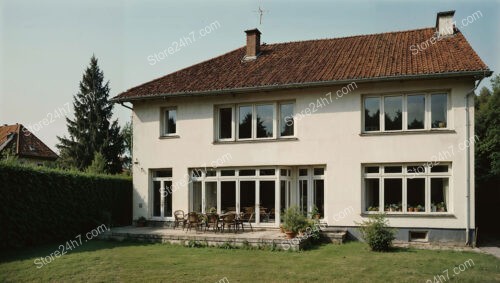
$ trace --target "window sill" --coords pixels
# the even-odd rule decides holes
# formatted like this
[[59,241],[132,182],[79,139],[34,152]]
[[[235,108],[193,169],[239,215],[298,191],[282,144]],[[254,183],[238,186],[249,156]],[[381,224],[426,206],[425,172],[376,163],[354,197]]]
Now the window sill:
[[171,139],[180,138],[180,136],[178,135],[163,135],[158,138],[160,139]]
[[287,138],[271,139],[251,140],[246,140],[226,141],[214,141],[213,143],[214,145],[221,144],[235,144],[254,143],[259,143],[278,142],[296,141],[300,140],[299,139],[295,137],[293,138]]
[[[439,212],[427,213],[423,212],[417,213],[413,213],[393,212],[385,212],[388,218],[389,217],[416,217],[437,218],[456,218],[454,214],[447,212]],[[363,212],[359,215],[364,216],[366,216],[375,215],[381,212]]]
[[394,135],[403,135],[424,134],[456,134],[456,131],[451,129],[447,129],[439,130],[433,129],[435,130],[429,130],[411,131],[407,131],[387,132],[363,132],[358,135],[363,136],[375,136]]

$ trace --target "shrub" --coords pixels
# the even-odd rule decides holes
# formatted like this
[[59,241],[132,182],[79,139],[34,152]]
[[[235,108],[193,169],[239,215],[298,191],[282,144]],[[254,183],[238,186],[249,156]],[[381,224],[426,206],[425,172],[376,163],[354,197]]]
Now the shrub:
[[392,242],[395,238],[395,231],[389,227],[384,213],[369,216],[369,220],[363,221],[360,225],[360,230],[362,234],[364,239],[368,244],[372,251],[389,251],[392,246]]
[[287,231],[297,233],[302,230],[306,228],[307,222],[307,220],[305,216],[301,213],[300,209],[296,206],[292,206],[290,207],[284,211],[283,216],[283,228]]
[[5,249],[72,239],[79,234],[88,232],[103,223],[108,227],[120,225],[130,225],[132,218],[132,183],[130,178],[104,175],[91,175],[75,172],[52,169],[11,164],[0,161],[0,230],[0,250]]

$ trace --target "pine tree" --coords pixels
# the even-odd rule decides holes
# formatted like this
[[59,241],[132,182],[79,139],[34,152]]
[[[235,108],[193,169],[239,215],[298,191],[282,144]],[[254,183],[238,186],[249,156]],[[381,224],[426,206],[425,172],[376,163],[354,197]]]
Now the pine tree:
[[124,143],[123,138],[120,133],[120,128],[116,120],[111,122],[112,114],[113,104],[108,101],[109,91],[109,81],[104,84],[104,74],[99,68],[97,58],[93,55],[90,61],[90,65],[85,71],[82,79],[79,85],[80,91],[74,97],[73,105],[75,118],[72,120],[66,117],[69,138],[63,137],[58,137],[60,143],[57,146],[62,155],[68,156],[71,160],[72,165],[80,170],[87,168],[92,162],[95,152],[101,152],[106,160],[106,172],[113,174],[121,172],[122,168],[121,154],[124,152]]

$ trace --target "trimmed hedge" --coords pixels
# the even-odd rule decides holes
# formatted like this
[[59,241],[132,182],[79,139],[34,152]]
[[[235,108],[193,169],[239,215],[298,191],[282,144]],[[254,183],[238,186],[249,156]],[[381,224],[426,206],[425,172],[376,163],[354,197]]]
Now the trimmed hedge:
[[107,227],[130,225],[132,220],[132,182],[130,177],[99,175],[88,175],[83,173],[0,163],[0,249],[6,249],[72,239],[79,234],[88,232],[104,223]]

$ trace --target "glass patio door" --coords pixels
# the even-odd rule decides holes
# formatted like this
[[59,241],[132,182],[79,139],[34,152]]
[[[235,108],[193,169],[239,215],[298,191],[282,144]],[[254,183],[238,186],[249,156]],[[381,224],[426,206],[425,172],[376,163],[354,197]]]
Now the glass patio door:
[[238,211],[244,213],[249,217],[253,214],[252,218],[252,222],[255,222],[256,218],[256,213],[255,215],[256,207],[256,181],[250,180],[243,180],[239,182],[239,194]]
[[153,218],[162,219],[169,217],[172,217],[172,192],[171,188],[172,184],[172,181],[160,180],[153,180],[153,195],[152,193],[153,200],[153,207],[152,216]]

